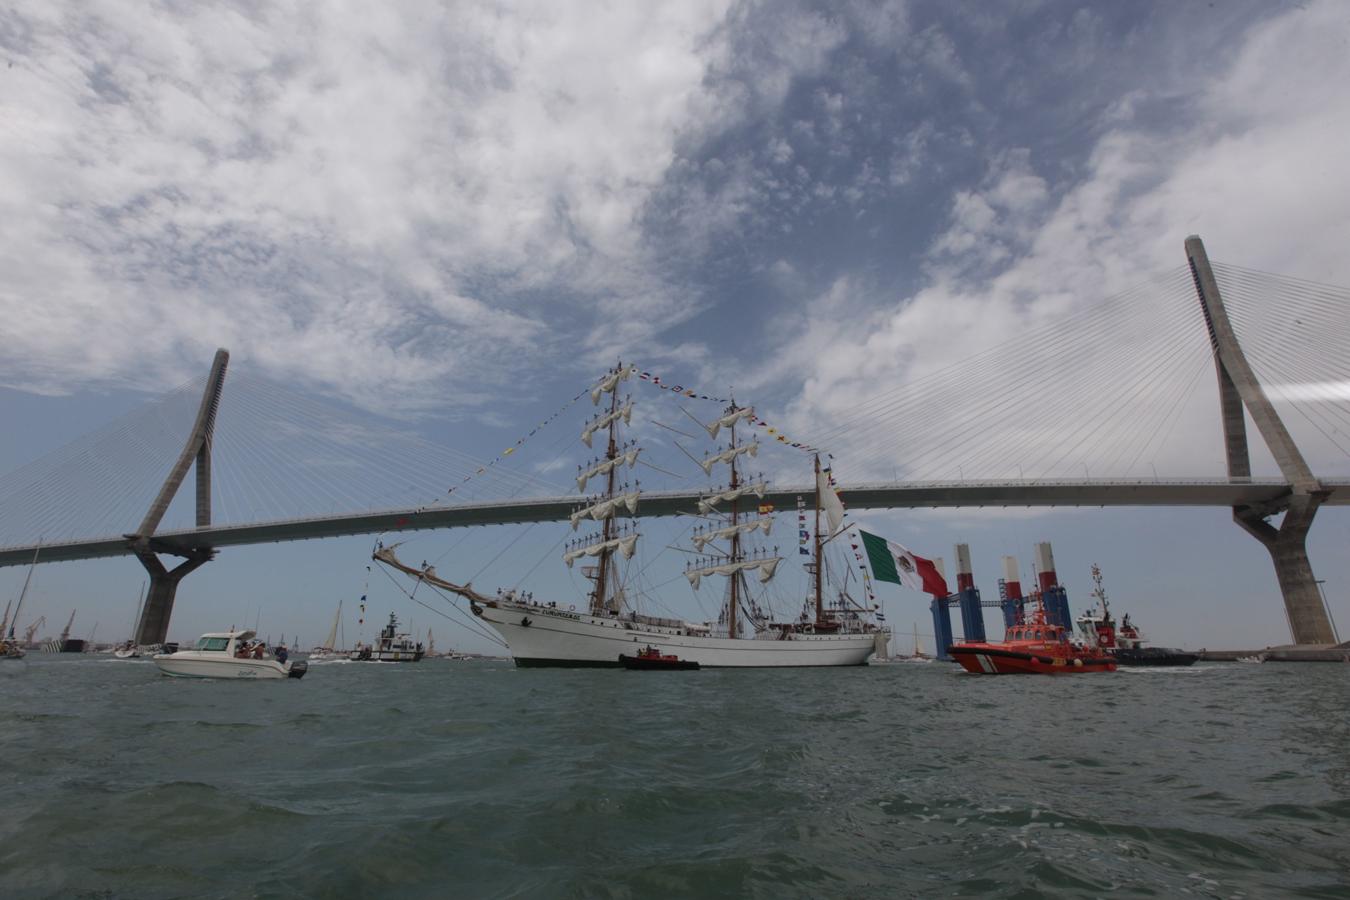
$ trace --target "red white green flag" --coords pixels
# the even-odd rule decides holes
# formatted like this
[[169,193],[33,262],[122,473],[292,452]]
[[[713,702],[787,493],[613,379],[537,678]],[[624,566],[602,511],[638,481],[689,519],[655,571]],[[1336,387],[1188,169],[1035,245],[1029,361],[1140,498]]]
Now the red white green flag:
[[917,555],[902,545],[859,529],[875,579],[903,585],[917,591],[925,592],[940,597],[948,596],[950,592],[944,579],[930,560]]

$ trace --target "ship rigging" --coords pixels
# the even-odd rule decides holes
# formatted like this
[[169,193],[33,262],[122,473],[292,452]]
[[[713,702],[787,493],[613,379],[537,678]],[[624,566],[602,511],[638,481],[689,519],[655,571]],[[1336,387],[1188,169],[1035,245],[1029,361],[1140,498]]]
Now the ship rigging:
[[[723,487],[712,487],[698,502],[699,518],[712,521],[695,530],[690,540],[695,558],[683,573],[696,593],[710,577],[727,577],[717,621],[698,622],[641,614],[617,563],[632,559],[642,536],[634,521],[641,499],[640,483],[621,481],[621,469],[633,469],[642,450],[634,440],[624,440],[621,429],[632,424],[633,397],[620,398],[620,388],[637,370],[621,363],[608,371],[589,392],[597,407],[607,395],[608,405],[582,427],[581,440],[588,449],[597,435],[606,435],[603,455],[578,467],[576,481],[583,494],[593,479],[604,478],[604,491],[581,500],[569,519],[573,531],[585,520],[599,522],[598,533],[566,542],[561,560],[570,569],[578,560],[596,559],[581,572],[591,583],[584,610],[507,590],[492,596],[440,577],[432,566],[412,567],[397,559],[397,545],[375,549],[374,560],[468,601],[472,614],[502,636],[518,666],[617,666],[642,651],[710,667],[840,666],[862,664],[890,636],[841,588],[839,600],[825,609],[825,545],[845,531],[843,508],[816,456],[815,525],[809,568],[814,616],[804,613],[796,621],[774,622],[772,612],[754,599],[747,576],[766,586],[777,574],[783,561],[777,550],[753,545],[755,534],[770,535],[773,509],[761,506],[757,517],[741,506],[750,495],[762,499],[768,486],[762,476],[747,481],[741,467],[759,454],[759,441],[741,441],[737,425],[754,419],[753,408],[730,401],[715,421],[701,425],[714,441],[724,429],[729,443],[694,461],[708,478],[718,466],[727,465],[730,473]],[[822,532],[822,515],[830,526],[828,535]]]

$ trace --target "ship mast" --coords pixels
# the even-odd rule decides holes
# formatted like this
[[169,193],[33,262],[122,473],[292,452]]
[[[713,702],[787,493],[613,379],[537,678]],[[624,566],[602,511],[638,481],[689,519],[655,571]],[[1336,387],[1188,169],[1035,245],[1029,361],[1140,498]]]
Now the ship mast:
[[817,453],[814,460],[815,486],[814,556],[815,612],[815,619],[818,626],[824,622],[823,609],[822,570],[822,544],[820,532],[821,498],[820,476],[821,472],[819,456]]
[[[714,439],[722,428],[727,428],[730,442],[727,447],[696,463],[710,476],[715,465],[729,464],[731,472],[728,484],[698,501],[700,514],[707,516],[721,515],[726,525],[701,527],[695,530],[692,540],[697,553],[704,554],[709,543],[726,539],[730,548],[725,552],[717,549],[687,566],[685,574],[694,590],[698,590],[704,577],[713,575],[726,576],[731,579],[724,593],[725,609],[718,622],[725,622],[729,638],[740,638],[741,598],[750,601],[748,583],[744,580],[746,571],[757,570],[761,584],[771,580],[781,559],[775,547],[773,555],[757,549],[747,557],[743,537],[758,529],[768,536],[773,519],[762,515],[758,519],[740,515],[740,500],[745,493],[764,498],[766,485],[762,478],[754,484],[741,478],[738,459],[743,454],[758,455],[759,443],[738,444],[735,426],[741,419],[753,420],[753,408],[736,406],[734,399],[718,419],[703,427]],[[723,501],[729,502],[724,512],[718,508]]]
[[[739,572],[735,572],[729,580],[728,611],[728,633],[730,638],[735,639],[739,637],[737,627],[738,589],[741,577]],[[740,562],[740,532],[734,529],[731,535],[731,547],[730,562]],[[733,455],[730,461],[730,473],[729,490],[734,491],[739,488],[737,458]],[[730,523],[733,528],[738,524],[739,512],[739,498],[733,498],[730,513]],[[736,448],[736,436],[735,423],[733,422],[729,430],[731,449]],[[734,411],[735,405],[733,397],[730,408]]]
[[[606,603],[606,592],[610,580],[608,576],[613,552],[608,545],[613,536],[613,517],[606,517],[603,521],[601,541],[606,545],[600,552],[595,588],[592,593],[590,611],[592,615],[599,615],[604,611]],[[610,414],[611,420],[608,427],[608,441],[605,459],[609,463],[617,458],[617,444],[616,439],[619,392],[617,386],[611,393]],[[607,474],[605,497],[608,499],[614,497],[614,491],[617,466],[611,466]],[[622,369],[621,362],[618,368]]]
[[17,607],[14,611],[14,615],[9,624],[9,630],[8,639],[13,641],[15,634],[15,626],[19,618],[23,602],[26,596],[41,547],[41,540],[35,551],[19,597]]
[[619,581],[615,551],[619,551],[626,559],[633,556],[637,533],[632,527],[622,528],[612,520],[626,506],[629,515],[635,515],[639,496],[636,480],[631,491],[626,484],[620,493],[617,470],[622,465],[635,466],[640,449],[632,441],[622,445],[619,440],[619,425],[630,423],[633,404],[630,396],[620,401],[619,388],[637,369],[621,362],[603,376],[590,392],[597,406],[605,393],[611,393],[608,409],[595,417],[583,428],[582,441],[590,448],[593,435],[603,432],[606,436],[605,452],[587,468],[579,467],[577,479],[578,489],[584,492],[590,479],[602,475],[606,478],[604,491],[587,506],[575,509],[571,517],[573,529],[587,517],[601,522],[600,533],[568,544],[563,560],[570,568],[576,559],[586,556],[597,557],[597,566],[583,568],[584,575],[594,582],[589,601],[590,615],[618,614],[622,605],[622,587]]

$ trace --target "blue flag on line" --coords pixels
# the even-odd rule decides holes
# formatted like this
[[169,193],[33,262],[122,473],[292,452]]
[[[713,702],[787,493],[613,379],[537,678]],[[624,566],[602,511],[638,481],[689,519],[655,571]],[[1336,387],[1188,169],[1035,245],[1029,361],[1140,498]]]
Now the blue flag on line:
[[799,547],[799,555],[805,555],[810,556],[811,554],[810,550],[805,547]]

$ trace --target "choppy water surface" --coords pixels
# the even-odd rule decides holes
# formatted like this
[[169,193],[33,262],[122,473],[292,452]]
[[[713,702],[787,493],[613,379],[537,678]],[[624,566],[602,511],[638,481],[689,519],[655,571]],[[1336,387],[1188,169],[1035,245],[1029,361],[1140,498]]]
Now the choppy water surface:
[[504,663],[428,660],[416,665],[317,664],[302,681],[238,683],[164,679],[150,663],[33,655],[21,663],[0,662],[1,893],[6,897],[370,897],[933,896],[1350,896],[1350,665],[1215,665],[1056,679],[965,676],[945,664],[818,670],[663,673],[515,669]]

